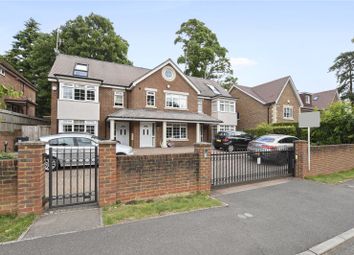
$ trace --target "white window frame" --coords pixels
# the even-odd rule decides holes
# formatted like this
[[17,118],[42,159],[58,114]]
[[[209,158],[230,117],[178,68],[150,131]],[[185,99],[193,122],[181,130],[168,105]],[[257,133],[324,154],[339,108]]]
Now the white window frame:
[[283,119],[292,120],[294,119],[294,115],[293,106],[289,105],[284,105],[283,108]]
[[306,104],[310,104],[311,103],[310,96],[309,95],[305,95],[305,100]]
[[[78,124],[79,122],[83,124],[84,125],[84,129],[83,132],[87,132],[87,126],[94,126],[94,135],[98,136],[98,121],[79,120],[59,120],[59,132],[77,132],[74,130],[74,126]],[[64,126],[71,126],[71,131],[66,131],[64,130]]]
[[231,113],[235,113],[236,111],[236,105],[235,101],[231,100],[227,100],[221,99],[217,101],[217,110],[218,112]]
[[236,131],[236,125],[219,125],[219,131]]
[[[146,107],[152,108],[156,108],[156,91],[154,90],[146,90],[145,94],[146,92],[145,100],[146,98]],[[148,96],[153,96],[154,98],[153,105],[149,105],[148,102]]]
[[[98,103],[98,86],[85,84],[77,83],[67,83],[63,82],[65,83],[60,83],[59,96],[60,100],[65,100],[79,102],[85,102]],[[75,97],[75,89],[77,88],[83,88],[85,91],[85,99],[83,100],[76,100]],[[67,88],[71,88],[71,98],[65,98],[64,95],[64,87]],[[94,100],[88,100],[87,97],[87,91],[94,91]]]
[[[186,110],[188,110],[188,95],[180,93],[167,93],[166,91],[165,96],[165,108],[168,109]],[[172,103],[176,100],[177,102],[178,100],[178,105],[181,106],[181,101],[182,97],[184,101],[185,98],[185,103],[184,107],[175,107],[174,108],[173,103],[172,106],[167,106],[168,98],[170,98],[172,99]]]
[[198,99],[198,113],[203,113],[203,99]]
[[[73,71],[73,76],[78,77],[88,77],[88,64],[76,63]],[[82,73],[79,75],[74,73],[77,71]],[[81,74],[85,74],[86,75],[81,75]]]
[[[124,96],[125,96],[123,91],[114,91],[114,108],[124,108]],[[116,105],[116,96],[121,96],[122,98],[122,105],[120,106],[121,105]]]
[[[188,127],[187,123],[167,123],[166,128],[166,138],[167,140],[176,141],[188,141]],[[179,137],[175,137],[173,131],[176,128],[180,129],[179,130]],[[182,133],[181,131],[183,127],[185,130],[185,137],[181,137]],[[169,134],[168,129],[171,129],[171,136],[167,135]]]

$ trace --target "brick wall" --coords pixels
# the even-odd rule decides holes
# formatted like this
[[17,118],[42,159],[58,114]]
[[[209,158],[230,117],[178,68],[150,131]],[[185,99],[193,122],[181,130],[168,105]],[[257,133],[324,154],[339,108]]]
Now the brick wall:
[[327,174],[347,170],[354,168],[354,144],[327,145],[317,146],[311,146],[311,168],[308,172],[307,141],[297,141],[295,145],[295,152],[297,156],[296,169],[296,176],[303,178],[307,176],[313,176],[321,174]]
[[268,124],[268,106],[262,104],[243,92],[235,88],[233,88],[230,93],[233,97],[237,99],[237,111],[240,115],[240,119],[238,121],[237,125],[237,129],[242,130],[254,128],[259,124],[264,122]]
[[17,210],[17,160],[0,160],[0,215],[5,214],[14,214]]
[[[196,144],[194,153],[171,154],[159,155],[147,155],[121,156],[115,157],[114,146],[108,147],[109,142],[100,144],[99,189],[99,205],[103,206],[115,203],[117,200],[124,202],[135,200],[147,199],[171,194],[186,193],[200,191],[210,191],[210,176],[211,172],[210,167],[210,156],[211,146],[207,143]],[[117,167],[111,167],[114,162]]]
[[[298,101],[295,93],[291,86],[290,81],[286,86],[277,104],[275,105],[276,109],[276,122],[279,123],[290,122],[290,123],[294,122],[298,122],[299,115],[300,109],[300,104]],[[293,106],[293,119],[289,120],[290,119],[284,119],[283,116],[283,109],[284,105],[288,105]]]

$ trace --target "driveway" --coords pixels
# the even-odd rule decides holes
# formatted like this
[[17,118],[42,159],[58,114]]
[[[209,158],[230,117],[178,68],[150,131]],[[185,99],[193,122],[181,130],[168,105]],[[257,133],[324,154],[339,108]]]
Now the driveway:
[[19,242],[0,246],[0,254],[9,254],[13,255],[22,254],[66,254],[120,254],[124,255],[135,254],[234,254],[242,255],[247,254],[253,255],[262,254],[296,254],[345,231],[354,227],[354,205],[353,201],[354,189],[343,186],[328,185],[307,181],[293,179],[289,182],[273,186],[224,195],[218,195],[219,199],[229,203],[229,207],[217,208],[117,225],[109,227]]

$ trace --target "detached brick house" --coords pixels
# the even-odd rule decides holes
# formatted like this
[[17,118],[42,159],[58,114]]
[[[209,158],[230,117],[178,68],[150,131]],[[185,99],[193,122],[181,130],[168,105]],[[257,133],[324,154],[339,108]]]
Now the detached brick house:
[[304,107],[303,107],[302,111],[304,112],[308,111],[312,111],[315,109],[321,110],[321,111],[326,109],[333,103],[340,101],[340,98],[337,89],[332,89],[334,90],[330,90],[314,93],[310,93],[304,92],[300,93],[300,96],[303,102]]
[[290,76],[288,76],[252,87],[238,85],[234,85],[229,92],[237,101],[237,109],[239,118],[238,123],[238,129],[242,130],[254,128],[261,123],[274,123],[297,122],[302,105],[303,107],[302,101],[294,84]]
[[177,146],[191,145],[197,142],[211,140],[212,134],[220,130],[236,130],[237,121],[236,108],[236,100],[215,81],[186,76],[170,58],[153,69],[149,69],[79,57],[59,54],[49,74],[49,79],[52,83],[51,116],[51,132],[88,132],[112,140],[118,140],[123,144],[130,145],[135,148],[148,147],[166,147],[168,141],[172,141]]
[[36,96],[37,90],[36,86],[29,81],[19,72],[12,67],[9,63],[4,60],[0,60],[0,83],[8,88],[11,88],[17,91],[22,92],[22,96],[18,98],[13,98],[9,97],[3,98],[6,105],[7,110],[27,115],[34,118],[36,111]]

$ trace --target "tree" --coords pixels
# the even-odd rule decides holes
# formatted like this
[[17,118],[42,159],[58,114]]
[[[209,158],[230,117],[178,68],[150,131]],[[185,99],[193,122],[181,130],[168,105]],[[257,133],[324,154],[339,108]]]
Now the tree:
[[321,125],[319,128],[315,129],[312,136],[317,143],[322,144],[333,144],[354,143],[354,132],[353,134],[354,126],[354,107],[351,103],[347,102],[338,102],[333,104],[326,110],[321,113]]
[[[13,37],[17,40],[13,44],[11,50],[7,53],[6,58],[18,71],[22,71],[23,75],[38,87],[37,102],[38,103],[37,114],[41,116],[50,114],[50,109],[51,87],[47,77],[50,70],[55,60],[55,54],[54,49],[56,46],[56,30],[49,34],[40,32],[38,26],[40,25],[31,18],[25,25],[25,29]],[[131,64],[127,57],[129,44],[120,36],[115,33],[112,22],[108,19],[93,13],[86,17],[78,16],[76,19],[67,21],[64,25],[60,27],[61,32],[60,35],[61,43],[59,49],[61,53],[86,57],[107,61],[125,64]]]
[[79,16],[76,19],[67,21],[65,25],[60,28],[61,32],[60,37],[62,43],[60,47],[60,51],[67,54],[91,58],[123,64],[133,64],[127,59],[127,54],[129,45],[128,42],[115,32],[112,22],[106,18],[92,13],[87,17]]
[[6,97],[17,98],[22,96],[22,93],[11,88],[9,88],[2,84],[0,84],[0,109],[4,109],[6,108],[6,104],[5,104],[4,100]]
[[25,77],[31,81],[34,75],[31,64],[28,58],[33,48],[33,45],[40,33],[39,30],[39,23],[32,18],[25,22],[25,28],[17,33],[13,38],[14,38],[12,45],[12,49],[7,52],[5,57],[8,62],[18,71],[22,73]]
[[48,34],[42,33],[37,39],[30,54],[28,59],[32,66],[32,70],[35,75],[31,81],[38,87],[37,98],[37,114],[39,116],[44,116],[50,114],[51,98],[51,84],[48,80],[48,75],[51,68],[55,60],[55,54],[54,49],[56,41],[56,37],[54,33]]
[[176,63],[185,65],[185,74],[197,77],[201,77],[207,79],[213,79],[218,80],[222,85],[225,81],[226,86],[230,86],[230,81],[236,81],[236,77],[233,77],[233,72],[230,61],[226,55],[228,51],[225,47],[222,47],[218,41],[216,34],[211,31],[204,23],[196,19],[190,19],[186,22],[182,23],[180,28],[176,33],[177,36],[173,44],[182,44],[183,55],[179,56]]
[[329,69],[330,72],[334,71],[336,72],[337,80],[339,84],[338,88],[338,92],[340,93],[342,99],[346,99],[350,100],[353,105],[354,103],[353,87],[354,77],[354,51],[350,51],[352,52],[346,52],[342,53],[335,59],[334,63]]

